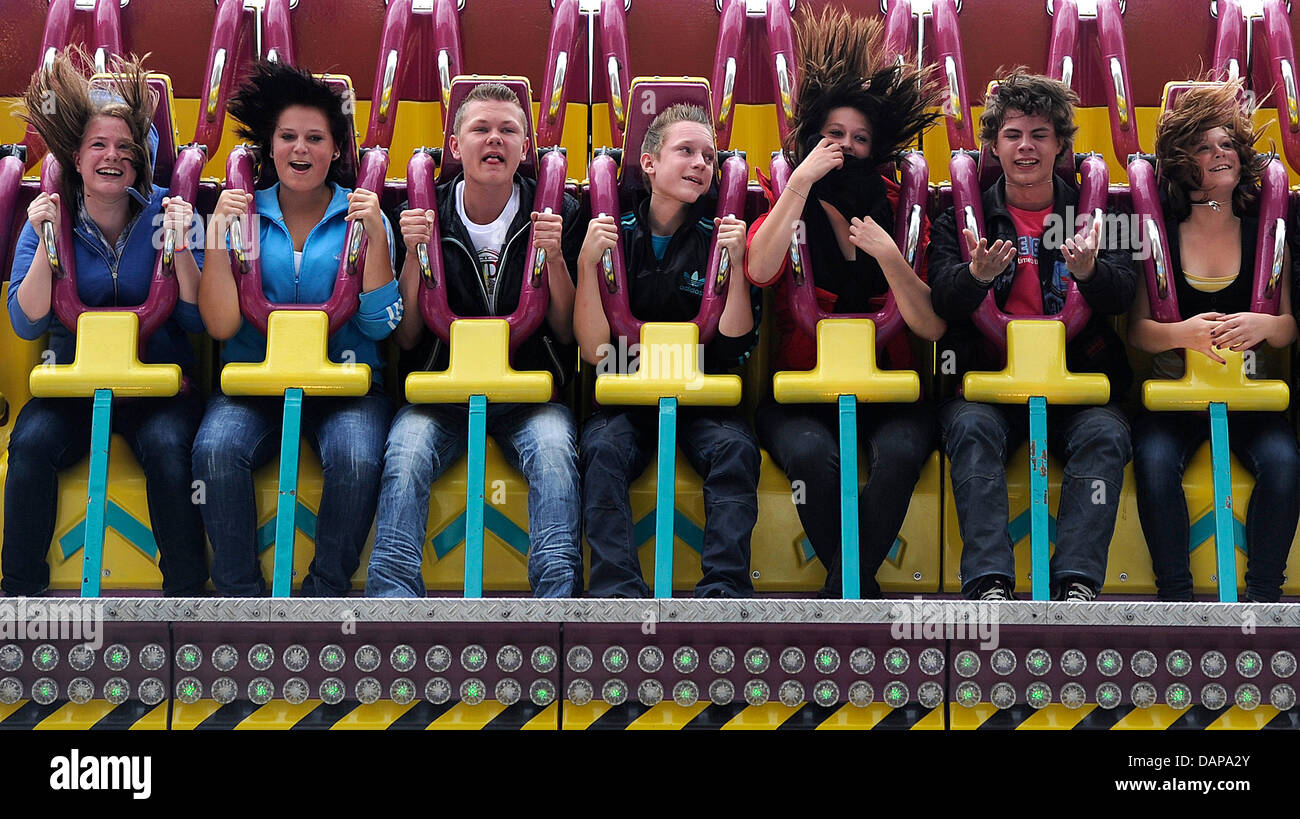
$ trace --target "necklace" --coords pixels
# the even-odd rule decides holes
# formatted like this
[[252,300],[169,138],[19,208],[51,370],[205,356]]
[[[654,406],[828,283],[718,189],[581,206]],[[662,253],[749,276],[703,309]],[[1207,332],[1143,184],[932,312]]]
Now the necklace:
[[1221,212],[1222,207],[1220,203],[1214,200],[1210,200],[1206,202],[1193,202],[1192,206],[1209,206],[1216,212]]

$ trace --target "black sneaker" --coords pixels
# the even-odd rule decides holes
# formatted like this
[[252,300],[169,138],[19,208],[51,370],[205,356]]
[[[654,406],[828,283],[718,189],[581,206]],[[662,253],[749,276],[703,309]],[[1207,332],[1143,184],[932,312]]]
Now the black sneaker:
[[1097,596],[1097,591],[1090,585],[1078,580],[1065,583],[1058,593],[1057,600],[1067,602],[1093,602]]
[[972,599],[982,601],[1009,601],[1015,599],[1012,585],[1010,580],[1004,577],[995,575],[985,579],[977,589]]

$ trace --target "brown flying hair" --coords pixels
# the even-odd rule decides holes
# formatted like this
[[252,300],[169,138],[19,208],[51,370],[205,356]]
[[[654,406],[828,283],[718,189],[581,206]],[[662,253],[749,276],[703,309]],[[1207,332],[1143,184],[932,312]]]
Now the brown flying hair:
[[1255,146],[1263,134],[1254,127],[1253,115],[1258,106],[1257,102],[1245,97],[1241,80],[1213,85],[1196,86],[1184,91],[1178,98],[1175,106],[1162,114],[1158,122],[1155,151],[1160,171],[1160,187],[1165,196],[1169,215],[1179,221],[1186,219],[1191,211],[1191,193],[1201,188],[1202,180],[1195,153],[1204,133],[1221,126],[1228,134],[1239,159],[1240,179],[1232,194],[1233,211],[1239,215],[1254,197],[1259,184],[1262,169],[1273,155],[1257,153]]
[[1068,156],[1072,151],[1073,139],[1078,129],[1074,119],[1074,110],[1079,101],[1077,94],[1065,83],[1043,75],[1031,73],[1025,66],[1016,66],[1008,72],[1000,68],[997,90],[986,99],[985,108],[980,118],[980,141],[989,145],[994,143],[1010,109],[1029,116],[1041,116],[1051,122],[1056,134],[1062,141],[1062,152]]
[[340,156],[332,159],[325,182],[338,182],[343,159],[341,154],[348,149],[351,118],[345,111],[345,99],[325,81],[317,78],[308,70],[278,62],[264,60],[256,63],[248,77],[230,98],[228,110],[237,122],[236,135],[253,143],[259,148],[263,162],[271,162],[273,138],[281,115],[287,107],[300,106],[317,109],[325,116],[330,132]]
[[901,63],[877,64],[884,61],[883,27],[877,19],[852,16],[846,11],[825,6],[817,17],[804,6],[795,25],[800,72],[792,125],[784,147],[795,163],[803,160],[810,137],[819,134],[831,110],[849,106],[864,114],[872,130],[870,161],[877,164],[896,159],[902,150],[942,116],[942,112],[933,109],[941,103],[941,93],[929,66],[922,70]]
[[[89,77],[93,72],[93,62],[81,46],[73,46],[56,55],[48,66],[34,73],[24,94],[19,116],[34,128],[62,168],[61,191],[66,207],[73,208],[82,189],[82,180],[75,168],[74,155],[80,150],[85,131],[95,116],[115,116],[125,122],[131,134],[130,160],[136,171],[135,187],[147,201],[152,195],[152,160],[148,136],[157,100],[148,88],[146,72],[141,65],[146,57],[114,57],[108,66],[113,75],[106,92],[97,87],[92,93]],[[139,207],[132,199],[131,207]]]

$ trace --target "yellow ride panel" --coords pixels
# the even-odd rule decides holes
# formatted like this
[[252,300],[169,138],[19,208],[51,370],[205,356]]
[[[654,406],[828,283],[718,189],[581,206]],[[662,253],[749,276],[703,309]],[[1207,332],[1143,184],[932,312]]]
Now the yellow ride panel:
[[75,359],[72,364],[39,366],[32,369],[30,377],[31,395],[51,398],[92,397],[98,389],[111,389],[117,397],[155,397],[176,395],[180,388],[182,375],[180,367],[174,364],[143,364],[137,359],[139,330],[139,321],[135,314],[128,312],[83,312],[78,319]]
[[517,371],[510,366],[508,358],[509,326],[504,319],[461,319],[452,322],[449,368],[442,372],[412,372],[406,379],[406,397],[412,403],[465,403],[474,395],[484,395],[491,401],[541,403],[550,400],[553,390],[551,373],[543,371]]
[[1031,397],[1042,396],[1051,404],[1105,404],[1110,398],[1109,380],[1104,375],[1071,373],[1065,366],[1065,323],[1053,320],[1012,320],[1007,327],[1007,365],[1001,373],[970,371],[964,377],[964,395],[967,400],[991,403],[1026,404]]
[[[776,373],[773,378],[773,395],[781,403],[836,403],[840,395],[854,395],[859,402],[882,402],[913,403],[920,397],[920,378],[915,372],[882,370],[876,366],[876,335],[874,321],[861,319],[822,319],[817,326],[817,362],[813,370],[804,372],[789,371]],[[849,350],[863,350],[861,357],[835,353]]]
[[635,374],[599,374],[596,379],[595,395],[598,402],[608,405],[635,405],[656,406],[662,397],[675,397],[681,406],[737,406],[742,396],[742,381],[737,375],[705,375],[701,369],[698,327],[691,322],[647,322],[642,325],[640,341],[640,366]]
[[295,387],[303,390],[304,395],[336,397],[365,395],[371,384],[370,366],[363,363],[335,363],[327,357],[329,319],[325,312],[314,310],[275,310],[269,315],[265,361],[256,363],[232,362],[223,367],[221,378],[222,391],[229,395],[282,396],[287,388]]
[[1225,403],[1228,410],[1249,411],[1283,412],[1289,407],[1289,388],[1285,381],[1266,379],[1254,379],[1247,377],[1244,366],[1244,353],[1230,350],[1219,351],[1226,364],[1219,364],[1200,352],[1188,350],[1186,354],[1186,370],[1180,379],[1153,379],[1145,381],[1142,388],[1143,403],[1149,409],[1155,411],[1208,411],[1210,402]]

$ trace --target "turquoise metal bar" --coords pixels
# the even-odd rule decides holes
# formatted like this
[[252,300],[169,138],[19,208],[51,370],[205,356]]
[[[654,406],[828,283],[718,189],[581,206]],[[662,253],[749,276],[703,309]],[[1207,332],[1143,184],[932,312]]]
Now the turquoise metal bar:
[[472,395],[469,402],[468,429],[466,529],[465,541],[464,596],[469,599],[482,597],[484,553],[484,517],[486,450],[486,421],[487,399],[485,395]]
[[661,397],[659,401],[659,415],[655,539],[655,565],[654,598],[672,598],[674,531],[676,431],[677,401],[676,397]]
[[302,388],[288,388],[285,392],[283,414],[276,521],[275,551],[272,590],[272,597],[285,598],[291,595],[295,546],[298,470],[303,392]]
[[857,406],[856,395],[840,395],[838,399],[840,454],[840,498],[842,539],[841,570],[843,599],[856,600],[861,598],[860,579],[858,483]]
[[88,481],[88,498],[86,508],[86,522],[81,591],[81,597],[100,597],[107,500],[107,486],[111,429],[112,391],[107,389],[95,389],[93,400],[90,458]]
[[1032,598],[1037,601],[1044,601],[1050,598],[1049,505],[1048,461],[1047,442],[1046,399],[1041,396],[1031,396],[1029,401],[1030,490],[1031,498],[1031,560]]
[[1211,434],[1211,449],[1214,503],[1215,541],[1219,598],[1220,602],[1237,602],[1236,568],[1234,551],[1233,512],[1229,439],[1226,403],[1212,401],[1209,405]]

